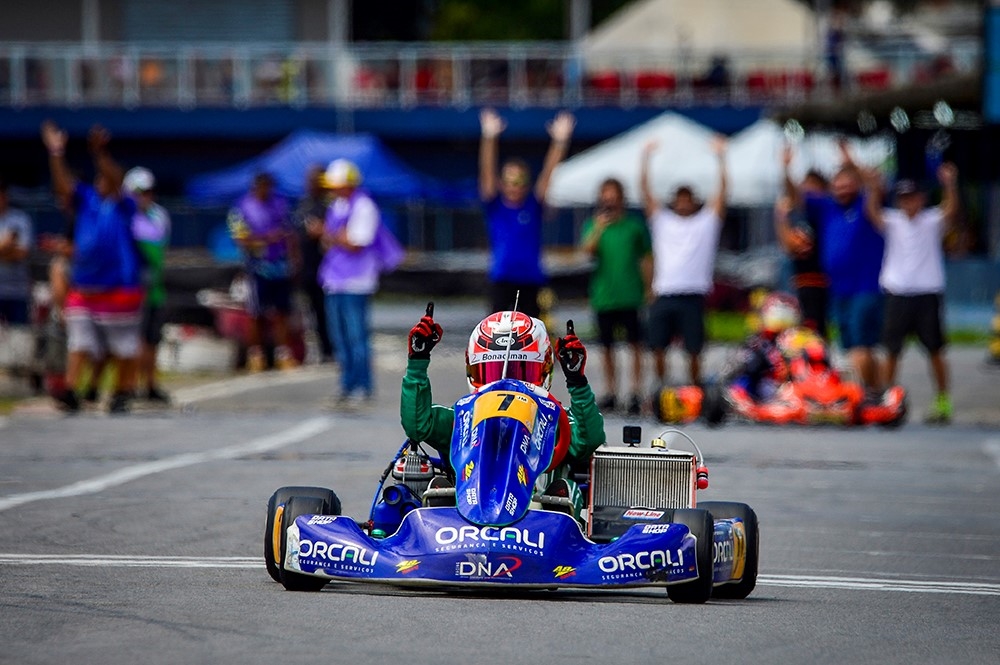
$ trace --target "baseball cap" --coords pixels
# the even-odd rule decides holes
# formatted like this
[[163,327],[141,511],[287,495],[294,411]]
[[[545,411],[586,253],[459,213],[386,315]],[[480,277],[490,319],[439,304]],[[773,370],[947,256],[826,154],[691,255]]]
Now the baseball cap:
[[911,179],[902,179],[897,181],[894,191],[897,196],[919,193],[921,190],[916,181]]
[[123,185],[126,190],[133,193],[153,190],[155,185],[155,179],[152,173],[149,169],[142,167],[135,167],[126,172],[123,179]]
[[322,180],[323,185],[328,188],[354,187],[360,184],[362,179],[360,171],[355,163],[345,159],[337,159],[330,163],[323,175]]

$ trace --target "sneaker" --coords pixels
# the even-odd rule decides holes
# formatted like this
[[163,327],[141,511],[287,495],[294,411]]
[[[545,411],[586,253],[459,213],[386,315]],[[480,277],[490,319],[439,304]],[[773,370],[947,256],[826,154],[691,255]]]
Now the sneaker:
[[259,347],[252,347],[247,353],[246,367],[249,374],[258,373],[265,371],[267,367],[266,359],[262,349]]
[[156,386],[152,386],[147,389],[144,397],[147,401],[158,402],[164,405],[169,405],[171,401],[169,395]]
[[610,412],[615,410],[616,406],[616,397],[613,395],[606,395],[598,401],[598,407],[600,411],[605,412]]
[[80,409],[80,402],[75,393],[71,390],[67,389],[63,389],[63,390],[54,395],[58,407],[63,411],[69,413],[77,413]]
[[928,409],[925,416],[925,422],[929,424],[947,424],[951,422],[953,410],[953,406],[950,398],[945,392],[937,395],[934,401]]
[[639,416],[641,413],[641,400],[638,394],[634,394],[630,397],[627,409],[627,414],[630,416]]
[[82,397],[83,401],[91,403],[97,403],[99,400],[99,394],[96,386],[91,385],[84,393]]
[[108,414],[124,414],[129,412],[130,408],[130,394],[126,392],[115,392],[112,397],[108,407]]
[[275,351],[275,367],[280,370],[290,370],[299,366],[298,362],[294,357],[290,349],[286,346],[278,346]]

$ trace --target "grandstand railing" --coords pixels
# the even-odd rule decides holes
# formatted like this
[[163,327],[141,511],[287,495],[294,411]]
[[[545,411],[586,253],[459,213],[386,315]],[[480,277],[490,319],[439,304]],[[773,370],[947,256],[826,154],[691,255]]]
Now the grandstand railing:
[[843,91],[886,89],[977,70],[981,57],[980,39],[951,39],[943,50],[931,54],[905,42],[881,43],[877,49],[849,46],[845,55],[846,68],[837,85],[821,55],[774,51],[749,51],[726,54],[720,62],[718,53],[627,51],[605,52],[587,59],[570,43],[406,43],[352,44],[342,47],[324,43],[240,44],[130,44],[0,43],[0,106],[202,107],[315,106],[402,108],[424,105],[465,108],[485,104],[518,107],[685,105],[704,103],[752,104],[794,102]]

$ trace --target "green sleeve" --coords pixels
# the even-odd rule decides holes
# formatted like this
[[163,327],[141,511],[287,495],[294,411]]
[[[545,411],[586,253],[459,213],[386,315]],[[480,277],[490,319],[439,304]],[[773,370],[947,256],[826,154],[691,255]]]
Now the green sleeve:
[[402,383],[400,409],[401,424],[407,437],[415,441],[426,443],[438,451],[444,461],[448,460],[454,422],[454,411],[451,407],[433,404],[431,387],[427,372],[430,359],[409,359]]
[[604,419],[597,406],[593,390],[589,384],[581,386],[569,386],[570,400],[569,416],[572,433],[569,451],[569,455],[578,460],[584,460],[590,457],[596,449],[605,443]]

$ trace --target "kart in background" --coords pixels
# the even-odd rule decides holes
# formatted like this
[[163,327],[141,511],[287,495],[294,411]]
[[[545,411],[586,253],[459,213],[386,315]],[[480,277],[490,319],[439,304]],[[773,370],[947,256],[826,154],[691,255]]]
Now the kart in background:
[[339,497],[328,488],[282,487],[268,501],[263,554],[269,575],[289,590],[317,591],[332,580],[414,587],[501,587],[522,589],[664,587],[674,603],[703,603],[712,598],[743,599],[756,585],[759,545],[758,518],[747,504],[721,501],[696,502],[697,491],[707,488],[708,475],[700,451],[687,434],[693,451],[669,449],[661,437],[641,448],[639,427],[625,427],[626,446],[602,446],[577,476],[587,503],[579,521],[574,517],[573,502],[566,496],[535,491],[553,456],[560,408],[545,391],[516,380],[503,379],[457,401],[450,465],[425,453],[418,443],[407,440],[382,476],[367,520],[359,521],[342,516]]
[[703,389],[697,386],[665,387],[654,398],[653,411],[661,421],[669,423],[687,423],[701,417],[710,425],[719,425],[731,417],[757,423],[809,425],[823,424],[844,426],[875,425],[898,428],[905,420],[907,409],[906,390],[896,384],[875,397],[866,394],[861,384],[844,376],[827,360],[825,345],[821,348],[807,348],[788,359],[788,379],[777,385],[768,399],[759,401],[752,396],[745,378],[732,371],[722,373],[730,379],[711,382]]

